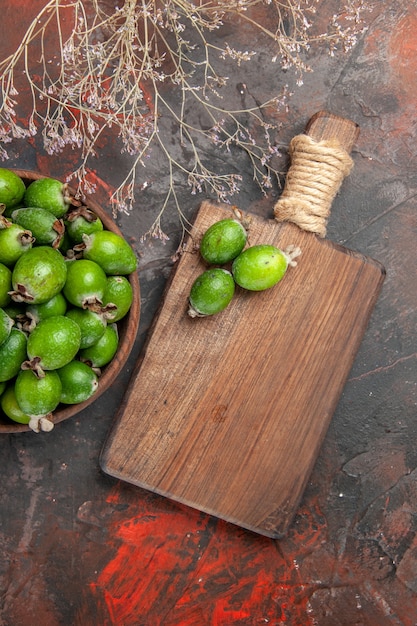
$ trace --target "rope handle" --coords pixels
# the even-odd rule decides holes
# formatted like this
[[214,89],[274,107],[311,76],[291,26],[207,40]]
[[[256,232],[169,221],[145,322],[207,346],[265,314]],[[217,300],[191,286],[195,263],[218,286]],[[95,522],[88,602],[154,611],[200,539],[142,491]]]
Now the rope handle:
[[358,126],[353,122],[326,112],[319,112],[310,120],[305,134],[295,136],[290,143],[289,150],[291,162],[284,189],[274,208],[275,217],[279,222],[288,221],[294,223],[302,229],[316,234],[321,237],[325,237],[328,220],[332,203],[344,179],[351,171],[353,163],[349,153],[358,135]]

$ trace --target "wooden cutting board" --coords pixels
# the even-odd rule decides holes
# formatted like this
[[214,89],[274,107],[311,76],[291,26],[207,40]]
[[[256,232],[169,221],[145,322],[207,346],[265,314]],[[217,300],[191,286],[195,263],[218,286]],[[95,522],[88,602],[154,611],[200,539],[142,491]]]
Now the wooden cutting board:
[[[384,278],[384,269],[378,262],[344,248],[290,223],[252,216],[249,233],[250,244],[271,243],[282,249],[293,243],[303,250],[296,267],[291,267],[280,283],[265,292],[248,292],[238,288],[230,307],[213,317],[191,319],[187,314],[189,292],[192,282],[206,268],[194,246],[205,230],[217,220],[233,215],[230,207],[204,202],[199,210],[187,248],[173,272],[159,311],[117,417],[102,451],[101,466],[106,473],[274,539],[285,534],[296,510],[348,375]],[[318,141],[336,136],[349,152],[357,136],[357,126],[351,122],[322,112],[312,118],[306,133]]]

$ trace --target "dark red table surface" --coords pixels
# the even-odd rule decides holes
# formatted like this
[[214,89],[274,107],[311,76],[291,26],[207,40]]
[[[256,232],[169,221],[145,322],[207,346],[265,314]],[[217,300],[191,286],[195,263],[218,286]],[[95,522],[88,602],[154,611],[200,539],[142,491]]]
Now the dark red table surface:
[[[166,243],[140,240],[155,215],[166,187],[168,172],[155,158],[146,162],[153,185],[138,198],[136,210],[117,221],[138,254],[142,302],[141,324],[130,360],[113,387],[87,410],[45,434],[1,435],[0,623],[9,626],[90,626],[193,625],[412,626],[417,625],[417,143],[417,4],[412,0],[399,3],[379,0],[367,18],[368,29],[350,52],[329,57],[321,47],[311,50],[309,61],[314,71],[306,75],[302,86],[295,86],[293,76],[266,62],[262,51],[230,79],[237,84],[243,82],[261,102],[287,81],[293,89],[286,112],[278,113],[282,124],[279,141],[286,145],[316,111],[324,108],[357,121],[362,131],[353,153],[355,167],[334,204],[327,237],[381,261],[387,269],[387,278],[302,501],[286,538],[275,542],[103,475],[98,458],[161,298],[181,231],[174,206],[167,209],[164,225],[171,239]],[[54,158],[39,150],[39,138],[12,146],[9,166],[32,169],[63,179],[78,159],[75,151]],[[1,54],[13,49],[41,1],[3,2]],[[246,176],[244,188],[235,201],[242,209],[269,216],[277,191],[263,199],[250,177],[250,167],[244,155],[236,155],[233,162]],[[126,164],[107,144],[97,165],[98,197],[109,212],[109,191]],[[178,193],[186,214],[192,218],[202,197],[192,196],[184,183],[178,183]],[[319,3],[327,16],[337,9],[337,0]]]

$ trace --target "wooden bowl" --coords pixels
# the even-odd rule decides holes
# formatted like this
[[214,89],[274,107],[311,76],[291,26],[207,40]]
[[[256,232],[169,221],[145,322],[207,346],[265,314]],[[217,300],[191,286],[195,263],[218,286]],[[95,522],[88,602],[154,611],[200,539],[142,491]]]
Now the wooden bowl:
[[[140,311],[140,292],[138,274],[134,272],[128,276],[133,292],[133,301],[130,309],[126,316],[117,323],[119,334],[119,346],[116,354],[110,363],[103,367],[96,392],[87,400],[81,403],[73,405],[60,404],[54,412],[52,421],[56,424],[73,416],[87,407],[91,404],[112,385],[125,364],[133,347],[139,325]],[[92,197],[88,197],[86,204],[102,221],[105,229],[123,236],[120,230],[114,222]],[[0,412],[0,433],[18,433],[30,431],[30,426],[13,422]],[[27,185],[34,180],[46,177],[36,172],[16,169],[14,171]]]

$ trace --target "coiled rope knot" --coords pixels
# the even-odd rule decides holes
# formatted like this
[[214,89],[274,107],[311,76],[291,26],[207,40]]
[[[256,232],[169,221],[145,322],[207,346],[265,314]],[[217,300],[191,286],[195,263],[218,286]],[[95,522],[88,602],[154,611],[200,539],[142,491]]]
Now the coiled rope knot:
[[306,134],[294,136],[290,144],[289,151],[291,159],[291,166],[287,176],[284,190],[274,208],[275,218],[280,222],[289,221],[294,223],[304,230],[315,233],[321,237],[326,236],[326,228],[332,202],[338,191],[344,177],[349,174],[353,165],[352,159],[337,141],[316,141]]

